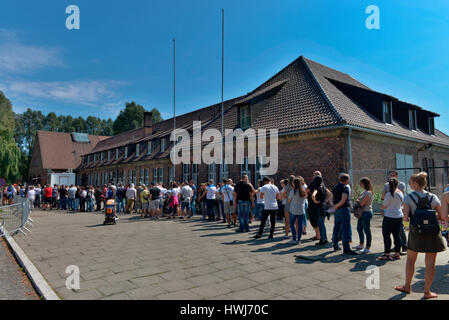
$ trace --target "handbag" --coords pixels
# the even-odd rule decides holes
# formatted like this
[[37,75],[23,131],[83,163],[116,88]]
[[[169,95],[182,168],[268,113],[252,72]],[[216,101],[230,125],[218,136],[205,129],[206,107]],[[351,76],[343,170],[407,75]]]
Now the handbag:
[[364,209],[361,205],[360,207],[360,203],[358,201],[354,204],[353,209],[354,216],[358,219],[360,219],[362,217],[364,210]]

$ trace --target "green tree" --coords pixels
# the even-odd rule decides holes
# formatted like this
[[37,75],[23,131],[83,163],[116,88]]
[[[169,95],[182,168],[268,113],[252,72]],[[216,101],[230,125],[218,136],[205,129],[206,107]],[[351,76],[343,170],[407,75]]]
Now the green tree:
[[45,119],[45,130],[50,131],[61,131],[61,125],[60,118],[58,118],[54,112],[49,112],[51,113],[48,113]]
[[[124,110],[121,110],[118,116],[113,124],[113,133],[116,134],[136,129],[143,127],[144,121],[144,116],[145,110],[143,106],[135,103],[136,102],[127,102]],[[161,113],[155,108],[150,111],[153,112],[153,123],[157,122],[162,121]]]
[[18,147],[14,138],[15,118],[10,101],[4,96],[3,92],[0,91],[0,174],[10,183],[17,181],[20,177],[19,167],[21,158],[21,152],[19,147]]

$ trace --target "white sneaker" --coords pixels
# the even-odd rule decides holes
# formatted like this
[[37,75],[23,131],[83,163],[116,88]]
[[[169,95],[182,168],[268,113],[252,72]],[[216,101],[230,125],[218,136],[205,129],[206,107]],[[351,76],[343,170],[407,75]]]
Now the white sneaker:
[[359,252],[362,253],[369,253],[370,251],[370,249],[364,248]]
[[360,250],[364,249],[364,247],[360,245],[353,247],[354,250]]

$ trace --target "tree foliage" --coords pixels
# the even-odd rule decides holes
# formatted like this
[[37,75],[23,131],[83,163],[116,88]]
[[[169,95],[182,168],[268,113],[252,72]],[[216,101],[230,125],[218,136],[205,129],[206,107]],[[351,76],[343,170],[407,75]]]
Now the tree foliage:
[[20,149],[15,142],[14,137],[14,128],[15,126],[14,115],[10,101],[4,96],[3,92],[0,91],[0,172],[1,178],[5,178],[9,183],[14,182],[20,177],[19,167],[21,158],[21,154]]
[[[125,109],[121,111],[115,121],[111,119],[105,119],[89,116],[85,119],[81,117],[73,118],[72,116],[56,115],[53,111],[45,115],[40,111],[33,110],[29,108],[24,112],[20,114],[16,114],[12,111],[12,107],[10,102],[0,90],[0,173],[11,182],[21,178],[22,177],[26,178],[32,153],[37,131],[41,130],[71,133],[76,132],[107,136],[142,127],[145,111],[144,107],[134,102],[126,103]],[[160,112],[155,108],[153,108],[153,124],[162,120]]]

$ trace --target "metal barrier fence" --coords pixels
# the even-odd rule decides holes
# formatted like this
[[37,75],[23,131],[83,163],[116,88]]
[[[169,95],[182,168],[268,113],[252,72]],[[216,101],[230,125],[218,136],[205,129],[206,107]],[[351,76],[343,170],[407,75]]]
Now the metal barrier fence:
[[20,232],[26,235],[26,231],[30,233],[32,232],[26,227],[28,226],[32,227],[32,220],[29,215],[31,207],[29,201],[20,199],[15,204],[6,206],[0,206],[0,236],[4,236],[7,232],[12,235]]

